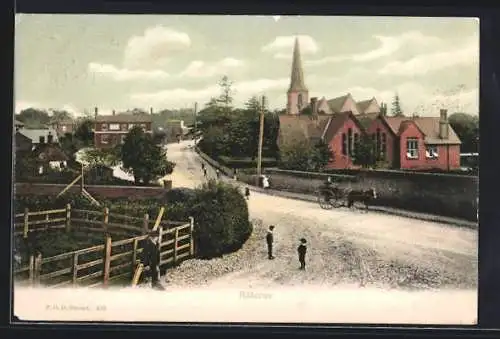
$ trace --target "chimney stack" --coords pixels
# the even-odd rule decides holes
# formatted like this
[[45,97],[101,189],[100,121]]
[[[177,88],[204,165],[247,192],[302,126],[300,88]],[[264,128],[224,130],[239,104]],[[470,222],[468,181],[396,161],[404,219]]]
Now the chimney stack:
[[153,109],[154,108],[150,107],[150,114],[153,115]]
[[313,114],[317,114],[318,113],[318,109],[317,104],[318,98],[316,97],[312,97],[310,100],[310,102],[311,110]]
[[440,111],[439,130],[439,137],[442,139],[448,139],[449,135],[449,125],[447,115],[447,110],[445,109],[441,109]]
[[112,114],[114,117],[116,113],[114,109],[112,110]]
[[94,110],[95,119],[97,119],[98,115],[98,107],[95,107]]
[[51,132],[49,131],[47,138],[47,143],[50,144],[53,142],[53,136]]

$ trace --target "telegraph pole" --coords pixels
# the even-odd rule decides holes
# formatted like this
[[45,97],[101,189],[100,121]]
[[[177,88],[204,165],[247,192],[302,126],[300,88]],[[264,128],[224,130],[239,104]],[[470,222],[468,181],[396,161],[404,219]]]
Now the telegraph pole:
[[193,137],[195,139],[197,133],[197,106],[198,106],[197,102],[195,102],[194,109],[194,133],[196,133]]
[[262,95],[262,101],[260,109],[260,121],[259,136],[258,149],[257,170],[258,177],[258,181],[262,172],[262,151],[263,145],[264,123],[264,114],[266,97]]

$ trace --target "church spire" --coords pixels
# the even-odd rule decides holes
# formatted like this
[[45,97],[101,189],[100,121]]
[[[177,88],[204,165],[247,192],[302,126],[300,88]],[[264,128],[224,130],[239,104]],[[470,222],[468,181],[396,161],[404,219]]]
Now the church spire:
[[292,67],[291,74],[291,79],[289,91],[309,91],[305,85],[301,59],[300,52],[299,42],[298,37],[296,37],[294,46],[293,55]]

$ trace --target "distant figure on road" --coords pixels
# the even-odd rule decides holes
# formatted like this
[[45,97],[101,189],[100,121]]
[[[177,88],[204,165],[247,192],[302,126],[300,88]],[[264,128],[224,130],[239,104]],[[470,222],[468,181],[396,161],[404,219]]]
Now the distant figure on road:
[[220,179],[220,170],[218,169],[216,169],[216,175],[217,179]]
[[305,259],[307,250],[306,243],[307,243],[306,239],[302,238],[300,240],[300,244],[297,249],[298,253],[299,260],[300,264],[300,270],[305,270]]
[[273,251],[273,245],[274,239],[273,232],[275,227],[274,225],[270,225],[266,237],[267,246],[268,250],[268,259],[272,260],[273,258],[274,260]]
[[249,200],[250,192],[250,190],[247,186],[245,189],[245,197],[248,201]]
[[204,166],[203,171],[205,179],[207,176],[207,170]]
[[205,169],[205,165],[203,162],[201,165],[202,171],[206,170]]
[[269,182],[269,178],[265,175],[263,175],[262,178],[262,187],[265,189],[269,188],[270,184]]
[[161,288],[161,284],[159,283],[160,277],[160,267],[159,269],[160,261],[160,252],[158,247],[159,237],[159,231],[153,231],[149,233],[149,234],[144,247],[144,254],[143,263],[145,267],[149,266],[149,270],[147,276],[151,278],[152,288]]
[[237,174],[238,172],[236,168],[233,170],[233,178],[236,182],[237,180]]

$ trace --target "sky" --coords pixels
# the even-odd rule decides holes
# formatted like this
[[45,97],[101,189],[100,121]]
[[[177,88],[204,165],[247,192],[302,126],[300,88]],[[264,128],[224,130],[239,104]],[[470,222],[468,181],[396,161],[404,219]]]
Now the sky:
[[299,37],[305,80],[310,96],[333,98],[350,93],[356,101],[375,97],[379,103],[386,102],[390,108],[393,97],[397,92],[404,112],[432,116],[439,115],[439,108],[478,114],[479,60],[479,19],[470,18],[363,17],[269,16],[123,15],[17,14],[15,32],[15,112],[29,107],[64,109],[77,115],[97,107],[102,114],[136,108],[159,110],[194,107],[195,102],[201,107],[220,92],[217,81],[226,74],[235,88],[234,105],[241,106],[253,95],[266,95],[269,109],[286,108],[286,92],[290,83],[291,59],[295,37]]

